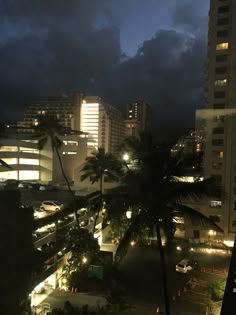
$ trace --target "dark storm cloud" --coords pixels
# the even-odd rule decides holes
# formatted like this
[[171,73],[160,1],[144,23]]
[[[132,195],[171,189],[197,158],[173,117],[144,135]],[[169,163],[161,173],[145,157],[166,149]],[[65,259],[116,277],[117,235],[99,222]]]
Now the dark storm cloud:
[[[142,99],[150,103],[154,108],[158,125],[171,127],[176,125],[193,126],[194,109],[202,105],[203,66],[205,58],[205,37],[201,38],[199,34],[194,37],[187,33],[179,33],[175,31],[158,31],[155,37],[142,43],[135,57],[126,58],[122,54],[120,44],[118,23],[125,7],[128,11],[129,5],[120,8],[120,12],[114,16],[111,6],[112,1],[102,0],[70,0],[69,7],[67,1],[57,0],[46,1],[10,0],[6,1],[0,0],[0,12],[3,22],[0,27],[0,102],[2,106],[1,116],[10,118],[10,108],[16,113],[20,113],[33,100],[52,93],[78,91],[91,95],[96,94],[102,96],[107,101],[122,108],[129,102]],[[180,20],[181,12],[180,7],[175,16],[175,23]],[[186,19],[182,22],[187,24]],[[126,3],[131,4],[133,0]]]
[[107,79],[106,86],[108,90],[104,92],[104,96],[111,92],[111,101],[116,102],[119,100],[123,104],[136,99],[142,99],[148,101],[153,107],[155,111],[157,125],[161,128],[167,127],[171,129],[179,126],[187,128],[193,126],[195,109],[203,105],[203,69],[205,58],[205,50],[206,44],[204,39],[200,38],[193,38],[189,35],[172,31],[159,31],[153,39],[144,42],[136,56],[125,62],[112,72],[110,79],[110,85]]
[[[0,44],[0,71],[1,75],[0,86],[1,103],[13,104],[16,110],[25,103],[25,105],[34,98],[60,91],[82,90],[87,92],[90,88],[90,84],[95,78],[100,76],[118,62],[121,54],[118,29],[113,25],[106,26],[106,15],[111,23],[112,17],[106,0],[95,1],[91,0],[84,1],[70,0],[70,6],[66,1],[58,0],[31,2],[24,0],[18,1],[1,1],[0,6],[3,23],[1,32],[2,36]],[[103,14],[104,28],[96,28],[96,18],[99,13]]]
[[186,30],[193,33],[198,33],[204,31],[204,33],[207,29],[207,24],[208,20],[207,16],[207,12],[203,15],[201,11],[201,8],[198,2],[198,1],[181,0],[177,0],[173,15],[173,19],[174,25],[184,27],[182,28]]

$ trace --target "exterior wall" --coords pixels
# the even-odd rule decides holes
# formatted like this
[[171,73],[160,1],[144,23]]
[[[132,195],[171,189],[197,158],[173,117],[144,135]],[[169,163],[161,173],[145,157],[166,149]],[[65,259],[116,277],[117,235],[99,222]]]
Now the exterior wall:
[[[142,101],[141,102],[137,102],[129,104],[128,103],[127,110],[127,114],[126,121],[127,119],[127,124],[126,124],[128,128],[133,128],[131,123],[129,127],[128,124],[128,122],[129,120],[134,122],[135,121],[139,123],[137,127],[141,128],[140,129],[140,131],[145,131],[150,130],[151,126],[151,121],[152,111],[150,106],[146,103]],[[132,131],[127,130],[128,134],[132,133]]]
[[16,138],[1,139],[0,158],[8,164],[12,169],[10,170],[3,166],[0,166],[0,180],[9,179],[24,180],[28,179],[33,180],[40,180],[40,156],[39,151],[37,148],[37,144],[32,142],[28,142],[24,141],[24,138],[14,136]]
[[236,80],[236,74],[235,70],[236,64],[236,58],[235,54],[236,48],[235,38],[236,34],[236,2],[232,0],[220,1],[211,0],[210,4],[209,19],[208,48],[208,58],[206,70],[206,83],[205,85],[206,101],[205,107],[218,109],[221,108],[236,108],[236,92],[235,88]]
[[[69,137],[60,137],[63,143],[59,151],[61,158],[64,171],[71,185],[72,184],[76,184],[77,180],[77,176],[76,174],[78,167],[83,164],[86,158],[87,154],[87,138],[81,138],[77,136],[71,136]],[[53,171],[53,183],[66,184],[63,176],[61,170],[58,158],[54,152]]]
[[78,93],[71,97],[64,96],[50,97],[44,101],[37,101],[30,105],[26,111],[24,115],[24,123],[19,123],[28,126],[35,125],[37,122],[37,115],[49,115],[55,117],[59,122],[62,126],[67,127],[74,129],[79,130],[80,112],[80,106],[82,98],[81,94]]
[[[3,180],[8,179],[25,180],[38,181],[44,183],[62,184],[65,185],[65,181],[62,174],[57,156],[55,152],[53,154],[50,141],[47,141],[42,150],[39,150],[37,140],[32,140],[29,135],[23,134],[11,134],[14,139],[6,138],[1,140],[0,157],[2,159],[11,166],[12,170],[10,170],[3,166],[0,166],[0,179]],[[73,183],[75,179],[75,173],[77,169],[84,161],[87,155],[87,139],[80,136],[72,135],[74,136],[67,136],[61,137],[63,144],[59,151],[65,173],[70,183]]]
[[123,119],[121,113],[115,108],[107,104],[103,103],[99,97],[95,96],[90,96],[83,99],[81,106],[81,115],[80,130],[88,134],[88,148],[90,152],[98,149],[98,147],[103,147],[105,151],[111,153],[115,155],[119,153],[119,147],[125,136],[125,127]]
[[235,41],[236,33],[236,2],[232,0],[218,1],[210,0],[209,22],[208,43],[208,51],[205,82],[205,109],[197,111],[196,118],[196,124],[204,129],[205,134],[204,165],[204,177],[214,176],[216,180],[223,190],[222,196],[217,200],[211,200],[206,206],[204,210],[205,214],[217,215],[220,219],[220,223],[217,223],[224,229],[224,240],[233,240],[233,235],[236,231],[236,212],[235,208],[236,196],[236,121],[236,74],[235,70],[236,64],[236,45]]
[[[236,109],[225,109],[219,110],[213,109],[197,111],[197,123],[203,125],[205,132],[205,138],[204,171],[204,177],[207,178],[211,176],[215,177],[216,181],[222,188],[222,196],[218,199],[216,204],[210,202],[203,213],[220,216],[221,220],[219,224],[224,231],[226,240],[227,236],[231,240],[233,235],[236,231],[236,185]],[[218,130],[220,134],[214,132]]]

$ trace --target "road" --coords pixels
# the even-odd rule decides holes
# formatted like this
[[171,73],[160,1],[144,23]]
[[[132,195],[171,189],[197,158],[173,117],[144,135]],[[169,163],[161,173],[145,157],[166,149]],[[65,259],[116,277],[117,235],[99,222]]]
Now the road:
[[[184,256],[181,254],[178,253],[170,255],[166,255],[167,277],[169,293],[170,295],[172,315],[194,314],[199,315],[205,314],[205,305],[207,300],[206,291],[208,284],[219,277],[224,276],[224,271],[228,269],[230,257],[226,256],[220,255],[190,253]],[[156,312],[158,306],[160,311],[164,309],[163,302],[162,277],[160,268],[159,255],[156,248],[148,248],[134,247],[129,250],[120,267],[120,270],[124,278],[123,282],[126,288],[127,299],[132,304],[136,305],[137,310],[145,305],[150,315],[152,310]],[[180,275],[175,272],[175,265],[183,258],[190,258],[198,260],[202,271],[199,276],[199,282],[194,288],[186,290],[186,282],[190,279],[190,275]]]
[[[189,253],[188,255],[183,255],[179,253],[166,256],[168,283],[171,305],[171,315],[205,315],[206,305],[208,298],[206,293],[209,283],[226,275],[224,271],[228,269],[230,258],[229,256],[206,254]],[[151,315],[157,314],[158,309],[161,314],[165,314],[164,309],[162,283],[162,277],[160,268],[159,255],[157,249],[148,247],[144,248],[135,246],[130,248],[127,255],[122,262],[119,269],[120,269],[123,287],[125,288],[125,300],[134,307],[121,314],[134,315]],[[53,307],[62,307],[65,301],[68,300],[74,305],[85,305],[83,304],[95,305],[99,302],[101,304],[105,303],[105,298],[97,296],[91,296],[84,294],[55,291],[46,298],[45,302],[48,303]],[[190,288],[186,286],[186,282],[190,279],[190,275],[180,275],[175,272],[175,265],[183,258],[192,258],[198,260],[202,270],[200,273],[198,281],[194,286]]]

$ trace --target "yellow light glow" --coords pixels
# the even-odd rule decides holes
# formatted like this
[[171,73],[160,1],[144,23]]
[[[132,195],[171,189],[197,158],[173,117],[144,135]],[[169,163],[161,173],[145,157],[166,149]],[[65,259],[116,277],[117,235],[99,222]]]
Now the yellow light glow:
[[217,235],[216,234],[216,231],[212,230],[209,230],[208,233],[208,235],[213,236]]
[[0,146],[0,151],[3,152],[17,152],[18,151],[18,147],[14,146]]
[[0,178],[3,179],[13,179],[18,180],[18,175],[17,171],[9,171],[5,172],[0,172]]
[[223,79],[221,80],[216,80],[214,83],[215,86],[226,86],[227,84],[227,79]]
[[228,45],[229,47],[228,42],[223,42],[225,43],[220,43],[216,45],[216,50],[223,50],[228,49]]
[[83,256],[82,261],[84,264],[87,263],[87,259],[88,258],[84,257]]
[[224,240],[223,243],[227,246],[232,248],[234,245],[234,241],[230,240]]
[[129,156],[126,152],[123,156],[123,160],[128,161],[129,160]]
[[19,171],[19,180],[39,180],[39,171],[26,170],[23,170]]
[[19,164],[34,165],[39,165],[39,160],[37,159],[30,159],[20,158],[19,160]]
[[9,165],[13,165],[18,164],[17,162],[17,158],[2,158],[3,161]]

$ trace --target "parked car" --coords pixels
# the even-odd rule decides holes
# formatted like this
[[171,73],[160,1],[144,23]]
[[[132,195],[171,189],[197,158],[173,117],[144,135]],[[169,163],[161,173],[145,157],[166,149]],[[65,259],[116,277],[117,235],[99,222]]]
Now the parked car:
[[182,259],[176,266],[176,272],[184,274],[188,274],[187,273],[192,271],[193,270],[198,268],[198,266],[199,266],[197,261],[196,260],[188,259]]
[[35,219],[39,219],[44,217],[47,216],[47,212],[41,209],[35,209],[34,212],[34,217]]
[[40,210],[45,211],[58,211],[63,209],[63,204],[57,201],[43,201],[40,206]]

